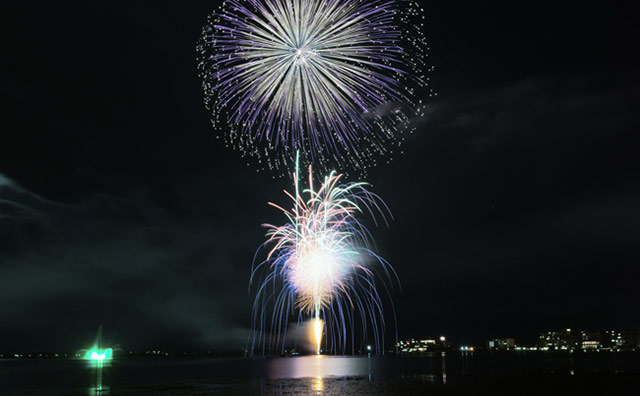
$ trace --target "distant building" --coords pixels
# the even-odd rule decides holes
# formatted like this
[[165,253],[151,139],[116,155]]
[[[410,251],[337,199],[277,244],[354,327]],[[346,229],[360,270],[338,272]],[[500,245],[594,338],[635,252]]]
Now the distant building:
[[622,330],[619,334],[621,338],[620,346],[620,350],[631,351],[636,351],[640,350],[640,329],[636,329],[632,330]]
[[514,338],[505,338],[501,339],[495,339],[489,340],[486,344],[487,350],[515,350],[516,347]]
[[418,353],[443,350],[451,349],[451,344],[446,341],[445,337],[440,337],[440,340],[432,339],[414,339],[399,341],[396,346],[397,346],[400,353]]
[[539,334],[539,343],[540,349],[552,351],[560,350],[565,351],[577,351],[579,350],[587,352],[592,351],[631,351],[640,350],[640,330],[624,330],[620,331],[614,330],[582,331],[572,331],[570,328],[565,330],[544,332]]
[[581,334],[578,334],[570,329],[564,329],[566,330],[544,332],[539,334],[539,345],[542,350],[551,350],[574,351],[582,347],[582,343]]
[[606,330],[602,331],[602,337],[601,348],[606,350],[619,351],[631,351],[640,350],[640,330],[636,329],[634,330],[624,330],[620,331],[612,330]]
[[409,339],[411,340],[401,341],[397,342],[398,351],[400,352],[407,353],[426,352],[431,350],[435,350],[436,340],[432,339],[421,339],[423,340]]
[[584,351],[592,351],[599,350],[602,346],[602,331],[581,331],[581,349]]

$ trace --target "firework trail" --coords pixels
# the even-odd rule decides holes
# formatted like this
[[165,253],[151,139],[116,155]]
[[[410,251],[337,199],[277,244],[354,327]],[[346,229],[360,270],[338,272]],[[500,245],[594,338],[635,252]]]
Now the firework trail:
[[388,210],[379,197],[366,189],[367,183],[341,183],[342,175],[331,172],[316,191],[314,187],[310,165],[308,187],[300,193],[298,168],[293,176],[295,192],[285,194],[292,200],[293,208],[288,210],[269,202],[287,217],[288,222],[281,226],[266,224],[268,238],[264,245],[268,252],[265,260],[253,266],[251,283],[256,285],[256,297],[253,310],[252,352],[271,353],[283,348],[289,322],[302,323],[312,318],[316,333],[322,334],[321,321],[326,325],[325,349],[337,353],[345,353],[348,342],[355,349],[355,333],[360,329],[360,341],[373,340],[377,351],[383,352],[384,334],[383,302],[376,283],[386,286],[385,281],[396,279],[395,273],[389,264],[370,249],[371,237],[367,230],[357,219],[357,215],[367,212],[373,216],[377,212],[385,222]]
[[378,157],[392,153],[405,138],[400,135],[414,131],[411,120],[422,115],[425,107],[420,100],[415,100],[415,91],[426,87],[425,64],[427,45],[421,26],[424,18],[421,7],[411,0],[226,0],[216,13],[210,16],[198,47],[200,58],[199,64],[207,108],[211,111],[214,128],[223,130],[226,144],[257,160],[263,169],[289,167],[299,149],[305,161],[316,164],[323,172],[328,168],[353,168],[364,174],[366,168],[376,164]]

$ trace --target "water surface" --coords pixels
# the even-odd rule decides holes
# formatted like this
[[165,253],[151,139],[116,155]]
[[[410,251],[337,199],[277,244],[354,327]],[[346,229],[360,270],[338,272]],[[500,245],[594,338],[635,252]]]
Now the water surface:
[[457,352],[435,353],[417,357],[382,357],[306,356],[266,359],[220,358],[175,358],[169,357],[116,359],[103,368],[101,385],[95,368],[81,360],[49,359],[0,360],[0,395],[6,395],[278,395],[349,395],[360,396],[393,395],[471,395],[481,394],[508,395],[640,395],[640,354],[634,353],[551,354],[541,353],[486,353],[464,354]]

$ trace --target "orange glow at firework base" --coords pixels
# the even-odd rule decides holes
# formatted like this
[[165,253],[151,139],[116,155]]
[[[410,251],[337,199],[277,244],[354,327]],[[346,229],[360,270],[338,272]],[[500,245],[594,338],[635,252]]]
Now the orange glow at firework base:
[[320,354],[322,337],[324,326],[324,321],[321,319],[316,317],[312,321],[310,328],[310,332],[309,336],[312,341],[312,345],[315,345],[316,350],[315,351],[316,354]]

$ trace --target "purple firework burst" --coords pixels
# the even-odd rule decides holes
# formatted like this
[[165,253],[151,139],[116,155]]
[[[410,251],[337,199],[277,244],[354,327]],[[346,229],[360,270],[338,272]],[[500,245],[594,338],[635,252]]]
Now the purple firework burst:
[[212,113],[213,127],[223,130],[226,143],[271,169],[286,166],[293,162],[296,152],[300,150],[305,160],[325,170],[330,167],[350,165],[362,171],[402,143],[402,133],[414,131],[411,120],[424,113],[423,101],[415,99],[415,91],[426,86],[425,68],[426,42],[420,27],[423,19],[421,8],[414,1],[310,0],[226,0],[217,12],[210,16],[199,45],[201,74],[207,107]]

